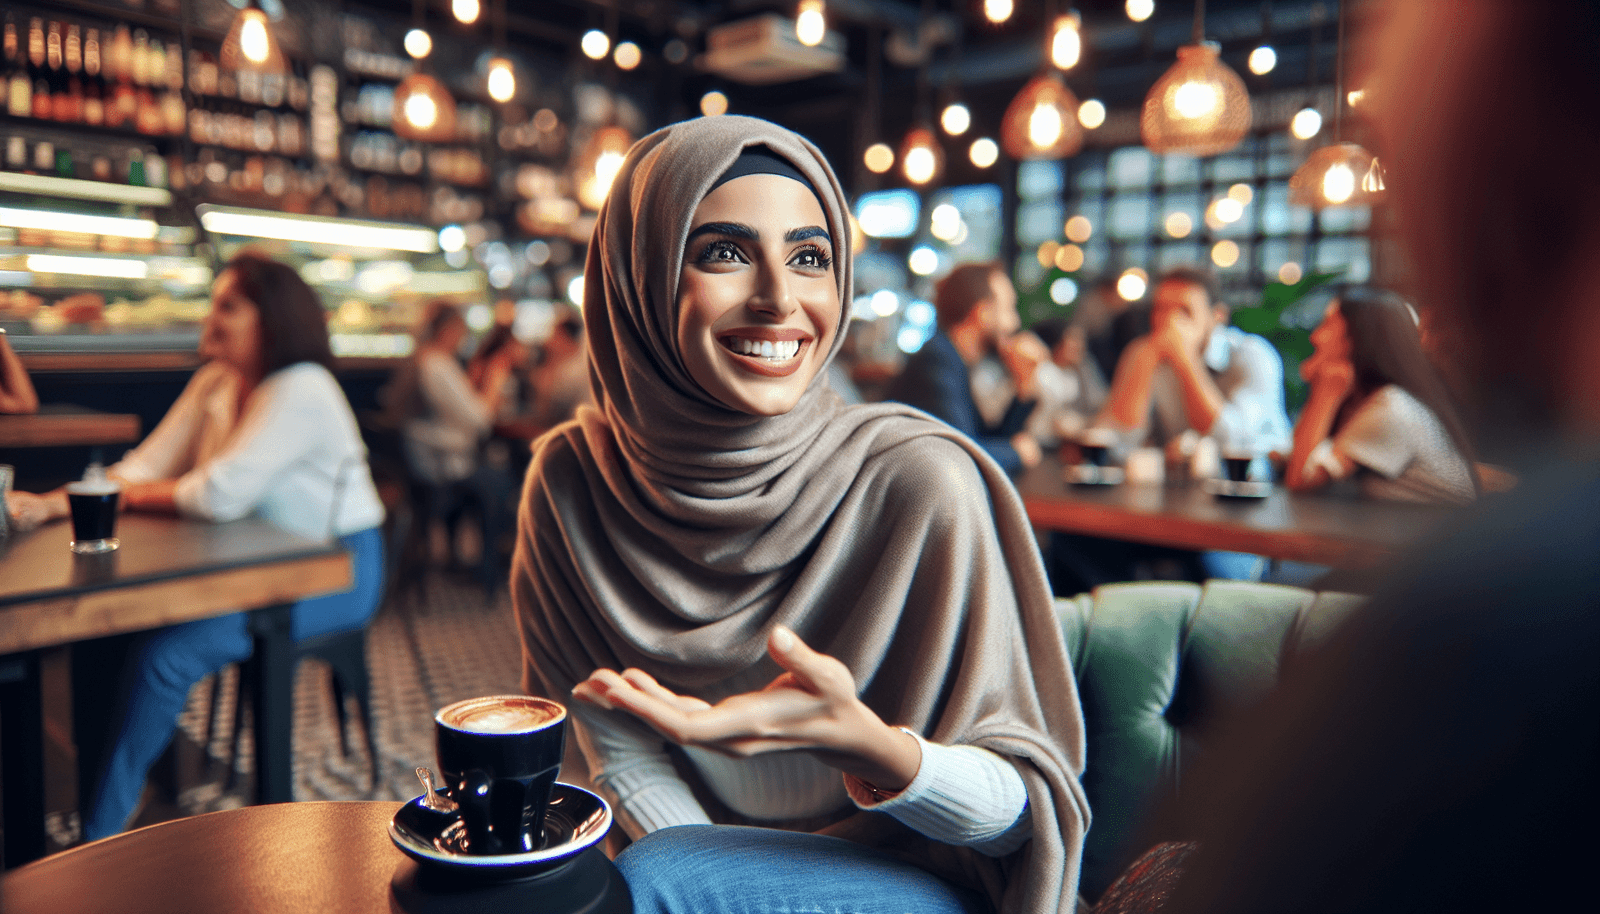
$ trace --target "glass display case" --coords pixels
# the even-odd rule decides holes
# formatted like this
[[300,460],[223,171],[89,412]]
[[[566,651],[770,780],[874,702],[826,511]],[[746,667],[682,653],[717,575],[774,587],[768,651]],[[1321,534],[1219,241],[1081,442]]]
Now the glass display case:
[[251,249],[290,265],[319,293],[328,312],[330,336],[335,355],[344,358],[394,358],[409,355],[413,342],[412,331],[427,302],[442,299],[460,305],[488,303],[489,287],[484,270],[465,250],[460,228],[439,230],[421,225],[290,214],[203,204],[196,211],[218,269],[242,250]]
[[198,339],[198,325],[207,310],[214,265],[197,245],[197,229],[174,209],[172,193],[166,189],[42,175],[0,172],[0,321],[20,353],[193,350]]

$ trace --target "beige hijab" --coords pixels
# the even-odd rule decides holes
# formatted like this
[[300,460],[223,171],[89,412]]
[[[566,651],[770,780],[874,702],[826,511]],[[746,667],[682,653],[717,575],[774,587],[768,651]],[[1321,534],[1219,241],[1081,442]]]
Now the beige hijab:
[[797,166],[819,192],[835,248],[840,302],[850,302],[849,228],[845,194],[819,151],[794,133],[758,119],[720,115],[675,124],[643,138],[630,152],[602,209],[588,255],[584,308],[596,405],[536,442],[522,505],[512,587],[524,645],[526,689],[561,699],[595,668],[637,667],[688,693],[764,662],[767,633],[780,622],[850,667],[866,703],[889,723],[911,727],[937,743],[981,745],[1013,761],[1028,787],[1034,838],[1001,860],[927,841],[879,814],[861,813],[839,832],[889,848],[942,875],[985,890],[1004,912],[1072,911],[1088,811],[1080,783],[1084,738],[1078,700],[1032,532],[1005,473],[969,440],[908,407],[890,404],[845,407],[819,374],[792,412],[767,419],[730,410],[692,381],[676,348],[677,289],[688,230],[699,202],[745,147],[764,146]]

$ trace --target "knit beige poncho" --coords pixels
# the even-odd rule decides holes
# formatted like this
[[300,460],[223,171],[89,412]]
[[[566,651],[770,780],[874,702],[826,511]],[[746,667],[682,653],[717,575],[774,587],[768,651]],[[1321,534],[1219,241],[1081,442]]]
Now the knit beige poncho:
[[1003,912],[1072,911],[1088,811],[1080,783],[1084,737],[1078,699],[1033,535],[1008,478],[974,443],[922,414],[897,404],[844,407],[819,374],[793,410],[773,418],[733,412],[693,382],[676,347],[677,290],[686,239],[697,204],[745,147],[764,146],[795,165],[819,191],[834,244],[840,302],[851,301],[847,200],[823,156],[805,139],[763,120],[723,115],[674,124],[642,139],[629,153],[604,205],[588,252],[584,308],[596,405],[536,442],[521,509],[512,587],[524,648],[526,689],[562,699],[595,668],[641,667],[668,686],[688,693],[768,660],[764,649],[771,626],[782,623],[850,668],[866,703],[889,724],[908,726],[936,743],[981,745],[1014,763],[1028,790],[1033,839],[1001,860],[931,842],[878,813],[858,813],[833,831],[891,850],[957,882],[985,890]]

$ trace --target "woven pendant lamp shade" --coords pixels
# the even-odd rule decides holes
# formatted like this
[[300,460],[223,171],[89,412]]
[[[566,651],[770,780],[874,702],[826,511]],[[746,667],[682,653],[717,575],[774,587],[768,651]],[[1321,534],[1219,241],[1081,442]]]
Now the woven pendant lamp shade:
[[1219,46],[1211,41],[1179,48],[1177,61],[1155,84],[1146,97],[1141,116],[1141,133],[1145,145],[1154,153],[1178,153],[1200,156],[1215,155],[1230,150],[1240,142],[1252,126],[1252,114],[1249,96],[1241,77],[1219,59]]
[[1076,154],[1083,146],[1084,134],[1077,117],[1079,101],[1056,72],[1043,72],[1027,83],[1009,105],[1003,117],[1000,133],[1002,145],[1008,155],[1017,160],[1036,158],[1065,158]]
[[1290,200],[1292,204],[1318,210],[1333,206],[1369,206],[1381,199],[1384,188],[1382,168],[1374,157],[1358,144],[1343,142],[1316,149],[1290,179]]
[[450,93],[438,79],[429,74],[420,71],[407,76],[395,90],[392,126],[395,133],[405,139],[426,142],[448,142],[455,139],[455,103]]
[[278,40],[272,36],[268,17],[261,9],[251,6],[237,12],[219,52],[218,62],[223,69],[231,71],[247,70],[265,74],[283,74],[287,67]]

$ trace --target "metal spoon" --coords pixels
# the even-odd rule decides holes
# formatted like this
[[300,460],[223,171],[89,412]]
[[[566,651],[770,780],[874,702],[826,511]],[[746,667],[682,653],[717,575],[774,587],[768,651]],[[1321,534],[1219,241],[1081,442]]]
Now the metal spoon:
[[417,767],[415,771],[424,788],[424,793],[422,797],[422,804],[430,810],[443,813],[453,813],[459,809],[459,805],[447,796],[436,791],[432,771],[427,767]]

